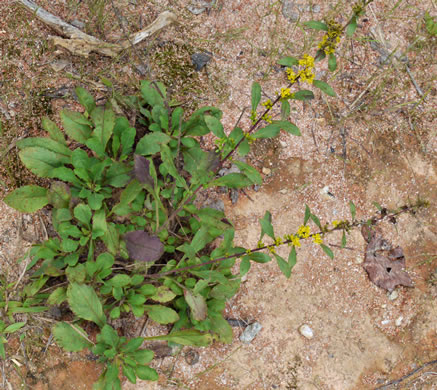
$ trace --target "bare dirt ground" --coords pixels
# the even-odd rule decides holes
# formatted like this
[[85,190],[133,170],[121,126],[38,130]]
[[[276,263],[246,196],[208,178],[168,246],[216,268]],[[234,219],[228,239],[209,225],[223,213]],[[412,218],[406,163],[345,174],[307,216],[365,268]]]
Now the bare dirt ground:
[[[437,363],[424,365],[437,359],[437,239],[436,38],[428,34],[423,21],[425,11],[437,16],[436,2],[415,0],[394,2],[375,0],[361,21],[354,39],[345,40],[339,48],[338,69],[331,75],[324,61],[318,66],[318,77],[330,83],[337,92],[338,98],[325,97],[315,90],[316,99],[308,103],[297,102],[292,109],[291,119],[302,131],[302,138],[282,133],[279,140],[258,143],[250,161],[264,174],[265,184],[258,190],[241,194],[236,205],[223,195],[226,212],[237,228],[237,245],[256,246],[260,229],[258,221],[268,209],[272,212],[275,231],[281,235],[294,232],[303,219],[305,202],[323,222],[349,218],[349,201],[356,203],[358,218],[370,218],[375,212],[373,201],[392,209],[421,197],[430,201],[430,207],[413,216],[404,214],[393,224],[380,224],[385,237],[404,249],[407,271],[413,280],[414,288],[398,287],[392,295],[371,283],[362,266],[365,243],[358,230],[351,233],[345,250],[336,249],[334,261],[310,243],[300,249],[292,277],[287,281],[274,264],[253,265],[240,291],[228,304],[226,317],[259,322],[263,328],[250,345],[239,342],[242,329],[234,328],[234,343],[197,349],[199,362],[189,365],[193,352],[186,348],[178,355],[155,360],[154,364],[161,376],[158,383],[125,384],[126,389],[373,389],[437,389]],[[177,100],[190,108],[214,104],[223,110],[225,129],[230,130],[250,100],[250,86],[253,79],[261,83],[265,97],[271,97],[285,82],[285,75],[275,62],[283,55],[315,54],[314,46],[322,34],[303,30],[298,22],[329,17],[345,23],[350,11],[350,2],[220,0],[197,16],[186,8],[196,2],[179,0],[157,1],[107,1],[103,15],[88,5],[98,2],[68,0],[40,1],[36,3],[68,22],[79,20],[88,33],[113,42],[123,38],[123,29],[132,33],[153,21],[160,12],[169,9],[176,13],[178,21],[114,60],[93,53],[87,60],[52,46],[47,39],[53,32],[11,0],[0,2],[0,115],[3,131],[0,141],[0,197],[19,185],[36,181],[20,164],[13,142],[20,137],[41,134],[40,119],[45,114],[57,121],[59,109],[78,106],[71,92],[76,85],[86,86],[97,97],[109,96],[100,78],[108,77],[122,93],[133,92],[140,79],[151,76],[165,81]],[[26,338],[9,337],[8,358],[2,365],[3,387],[10,389],[90,389],[101,368],[86,354],[65,354],[50,342],[50,318],[27,318]],[[9,281],[17,280],[24,266],[15,262],[32,243],[42,239],[49,221],[43,212],[30,216],[17,213],[0,202],[0,273]],[[211,62],[200,72],[194,72],[189,55],[205,51],[212,54]],[[314,331],[313,339],[305,339],[297,330],[305,323]],[[340,245],[341,236],[329,235],[328,244]],[[244,127],[250,122],[246,114],[241,122]],[[144,335],[157,331],[152,326]],[[398,379],[398,384],[382,386]]]

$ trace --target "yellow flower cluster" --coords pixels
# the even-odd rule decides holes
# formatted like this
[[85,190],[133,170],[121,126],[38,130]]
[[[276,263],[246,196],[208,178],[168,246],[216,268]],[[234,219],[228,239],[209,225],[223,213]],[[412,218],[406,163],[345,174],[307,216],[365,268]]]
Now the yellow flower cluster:
[[288,88],[281,88],[281,93],[280,91],[281,99],[288,99],[292,97],[292,94],[290,89]]
[[340,42],[340,37],[343,33],[342,26],[335,22],[330,21],[328,24],[328,32],[324,36],[322,40],[318,46],[319,49],[324,51],[326,55],[334,53],[337,46]]
[[267,114],[264,114],[262,118],[265,122],[266,120],[266,122],[271,124],[272,122],[272,116]]
[[308,238],[310,235],[310,227],[308,226],[303,225],[299,227],[297,234],[300,238]]
[[275,254],[276,252],[275,247],[273,246],[269,246],[268,249],[270,253]]
[[323,244],[323,240],[320,235],[321,234],[315,234],[313,237],[313,242],[320,245],[321,244]]
[[273,106],[273,104],[271,100],[269,99],[263,103],[262,102],[262,107],[263,105],[266,109],[270,110]]
[[253,125],[254,124],[256,123],[257,113],[254,109],[253,111],[252,109],[250,118]]
[[283,244],[283,241],[281,237],[275,237],[275,246],[279,246]]
[[[314,57],[306,54],[298,61],[301,69],[296,74],[293,69],[289,68],[286,69],[287,78],[291,84],[294,84],[299,77],[303,82],[307,82],[311,85],[315,77],[314,68]],[[281,91],[281,97],[284,98],[282,95],[282,88]],[[292,97],[291,95],[287,98]]]
[[257,139],[255,138],[248,133],[245,133],[244,136],[248,141],[249,144],[251,144]]
[[335,228],[339,226],[342,222],[343,221],[335,220],[332,222],[332,224],[334,227]]

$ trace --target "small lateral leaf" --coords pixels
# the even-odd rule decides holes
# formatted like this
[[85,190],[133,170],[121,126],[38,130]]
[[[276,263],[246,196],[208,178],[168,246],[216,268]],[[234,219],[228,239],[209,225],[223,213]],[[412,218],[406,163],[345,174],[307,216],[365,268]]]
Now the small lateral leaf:
[[136,374],[140,379],[144,380],[153,381],[157,381],[159,378],[159,376],[155,369],[152,368],[146,365],[137,365],[136,370]]
[[311,216],[311,212],[309,207],[306,203],[305,205],[305,210],[304,221],[304,225],[306,225],[308,221]]
[[297,256],[295,246],[293,246],[289,254],[288,261],[290,268],[290,272],[296,264],[297,260]]
[[286,277],[286,278],[290,278],[291,274],[291,268],[288,262],[287,262],[280,256],[276,254],[274,254],[275,257],[279,268],[281,271]]
[[224,132],[223,126],[219,119],[213,116],[207,115],[205,115],[204,118],[206,124],[209,129],[216,137],[221,138],[226,138],[226,136]]
[[342,237],[341,248],[344,248],[346,245],[347,240],[346,238],[346,234],[344,230],[343,231]]
[[253,138],[259,139],[262,138],[272,138],[276,137],[279,133],[280,132],[280,128],[281,127],[276,124],[270,124],[265,127],[260,129],[253,134]]
[[330,53],[328,60],[328,67],[331,72],[335,71],[337,67],[337,62],[336,57],[334,53]]
[[[352,220],[354,220],[356,215],[356,208],[355,204],[351,201],[350,200],[349,204],[351,215]],[[379,206],[379,210],[382,208],[378,205]]]
[[308,21],[303,23],[303,25],[309,28],[321,31],[328,31],[329,28],[328,27],[325,23],[319,21],[311,20],[313,21]]
[[281,121],[278,121],[274,123],[278,125],[279,125],[282,130],[284,130],[290,134],[297,136],[301,136],[301,134],[299,129],[297,126],[290,122],[285,120]]
[[124,238],[129,257],[137,261],[150,262],[158,260],[162,255],[164,251],[164,247],[163,245],[157,236],[150,236],[147,232],[140,230],[132,231],[125,234]]
[[272,260],[270,256],[264,253],[260,252],[256,252],[254,253],[248,254],[247,257],[248,258],[258,263],[266,263],[271,261]]
[[301,90],[294,93],[293,92],[292,98],[295,100],[299,100],[303,101],[310,100],[314,99],[314,95],[312,91],[308,90]]
[[311,213],[311,216],[310,217],[315,224],[320,228],[318,229],[322,229],[322,228],[319,218],[315,215]]
[[174,331],[167,335],[147,337],[143,338],[146,340],[164,340],[173,342],[178,344],[185,345],[197,346],[199,347],[203,346],[207,346],[211,344],[213,340],[213,336],[209,333],[203,333],[198,330],[194,329],[186,329],[188,330]]
[[242,258],[240,265],[240,277],[244,276],[250,269],[251,266],[250,259],[246,256]]
[[259,83],[255,82],[253,82],[251,92],[251,107],[253,111],[257,111],[256,110],[261,99],[261,87]]
[[96,106],[94,99],[88,91],[81,87],[77,87],[75,90],[77,96],[81,105],[86,109],[90,115]]
[[167,324],[176,322],[180,318],[176,311],[168,307],[160,305],[145,305],[144,307],[149,317],[154,321],[160,324]]
[[271,222],[272,220],[272,216],[270,212],[266,211],[263,218],[260,221],[261,227],[261,231],[260,240],[262,240],[263,236],[266,234],[274,240],[275,238],[273,226]]
[[252,181],[245,175],[241,173],[230,173],[215,180],[210,183],[209,183],[208,187],[217,186],[224,186],[230,188],[243,188],[252,185]]
[[382,207],[378,202],[374,201],[376,202],[372,202],[375,207],[380,211],[382,210]]
[[262,183],[262,178],[259,172],[253,167],[243,162],[236,160],[235,159],[234,163],[240,170],[243,174],[244,174],[251,180],[253,184],[256,184],[261,185]]
[[5,333],[12,333],[18,330],[23,327],[26,323],[27,322],[16,322],[6,327],[2,332]]
[[290,115],[290,104],[289,104],[288,100],[284,100],[282,101],[281,102],[281,119],[285,121],[287,121]]
[[321,91],[330,96],[335,97],[336,95],[335,91],[334,91],[330,85],[323,81],[319,80],[314,80],[313,83],[313,85],[321,90]]
[[351,19],[351,21],[346,28],[346,35],[349,37],[351,37],[354,33],[357,27],[357,20],[355,16]]
[[19,211],[26,213],[32,213],[40,209],[45,206],[49,203],[47,195],[47,189],[36,185],[28,185],[16,189],[5,197],[4,202],[9,206]]
[[299,63],[298,59],[295,58],[290,56],[288,56],[281,58],[278,62],[278,64],[284,66],[288,67],[297,66],[299,65]]
[[323,244],[320,244],[320,245],[325,253],[332,259],[334,259],[334,254],[331,249],[327,246]]

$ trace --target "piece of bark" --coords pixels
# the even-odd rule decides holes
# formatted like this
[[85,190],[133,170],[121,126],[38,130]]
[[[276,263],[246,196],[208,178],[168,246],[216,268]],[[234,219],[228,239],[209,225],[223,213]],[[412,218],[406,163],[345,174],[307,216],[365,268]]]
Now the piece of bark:
[[157,31],[176,20],[176,15],[169,11],[165,11],[160,14],[155,21],[145,28],[129,36],[129,38],[117,44],[105,42],[83,32],[79,29],[63,21],[63,20],[40,7],[32,1],[28,0],[18,0],[18,2],[28,10],[35,14],[38,19],[53,29],[60,35],[68,38],[63,38],[55,36],[49,36],[49,38],[54,44],[65,48],[74,54],[88,57],[91,52],[96,52],[103,55],[111,57],[115,57],[123,50],[142,41]]
[[413,287],[413,283],[408,273],[404,270],[405,266],[405,258],[401,247],[392,248],[389,242],[385,240],[378,229],[364,225],[361,231],[364,238],[368,244],[365,253],[365,260],[362,265],[369,275],[369,278],[374,284],[391,292],[397,285],[401,285],[409,287]]

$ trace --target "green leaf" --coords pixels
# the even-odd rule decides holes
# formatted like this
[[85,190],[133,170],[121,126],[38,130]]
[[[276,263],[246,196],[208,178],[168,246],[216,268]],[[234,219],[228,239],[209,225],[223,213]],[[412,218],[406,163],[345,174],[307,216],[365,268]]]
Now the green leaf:
[[104,209],[100,209],[95,212],[93,217],[92,232],[92,238],[95,239],[104,235],[108,230],[108,228],[106,220],[106,215]]
[[102,147],[103,151],[105,150],[107,143],[113,134],[113,130],[115,125],[115,117],[114,112],[110,109],[106,109],[102,107],[98,107],[91,112],[91,117],[95,126],[95,130],[93,131],[92,138],[96,139]]
[[106,318],[103,312],[102,304],[94,290],[91,286],[84,285],[80,285],[76,283],[73,283],[69,285],[67,292],[67,297],[71,310],[80,318],[94,322],[101,327],[106,323]]
[[240,173],[230,173],[215,180],[210,183],[209,183],[208,187],[217,186],[224,186],[230,188],[243,188],[252,185],[252,181],[245,175]]
[[344,230],[343,229],[342,237],[341,248],[344,248],[346,245],[347,240],[346,238],[346,234]]
[[337,62],[336,57],[334,53],[330,53],[329,55],[328,62],[328,67],[331,72],[335,71],[337,67]]
[[274,124],[270,124],[265,127],[260,129],[255,132],[252,136],[257,139],[264,138],[273,138],[277,136],[279,134],[280,130],[280,125],[279,127],[276,123]]
[[135,369],[125,364],[122,367],[122,371],[123,373],[129,381],[130,382],[134,384],[136,384],[136,374]]
[[209,345],[212,343],[213,339],[212,335],[208,333],[203,333],[195,329],[189,329],[185,330],[175,331],[167,335],[150,337],[143,338],[146,340],[164,340],[175,343],[183,345],[188,345],[200,347]]
[[[356,214],[356,208],[355,204],[351,201],[350,200],[349,204],[351,215],[352,220],[355,220]],[[380,207],[376,207],[380,210],[381,210],[381,206],[377,205]]]
[[76,87],[75,90],[77,96],[80,103],[86,110],[89,114],[91,114],[96,106],[94,99],[88,91],[81,87]]
[[110,222],[112,223],[107,224],[107,230],[101,238],[101,239],[104,243],[106,245],[107,249],[111,254],[115,255],[118,251],[120,247],[120,240],[119,233],[114,223]]
[[292,270],[295,265],[297,261],[297,256],[295,246],[293,246],[289,254],[288,261],[290,269],[290,271]]
[[19,211],[26,213],[32,213],[40,209],[48,204],[47,189],[36,185],[28,185],[19,188],[10,193],[4,198],[4,202],[9,206]]
[[73,352],[77,352],[82,350],[86,348],[89,348],[93,345],[86,339],[87,335],[86,333],[80,326],[76,325],[73,326],[65,322],[59,322],[54,326],[53,330],[53,334],[57,344],[63,348],[67,351]]
[[290,68],[293,66],[298,66],[299,64],[299,63],[298,59],[295,58],[290,56],[287,56],[282,58],[278,61],[279,66],[280,65],[285,66]]
[[25,166],[33,173],[41,177],[51,177],[53,169],[61,166],[62,164],[59,154],[44,148],[38,147],[27,147],[19,152],[20,158]]
[[427,30],[430,35],[437,35],[437,22],[433,20],[435,19],[428,13],[430,12],[426,11],[424,16],[425,24]]
[[260,252],[257,252],[249,254],[242,259],[247,258],[248,258],[258,263],[266,263],[271,261],[272,260],[270,256],[264,253]]
[[327,95],[335,97],[336,95],[335,91],[334,91],[330,85],[325,82],[320,80],[314,80],[313,83],[313,85],[321,90]]
[[82,283],[85,281],[86,277],[87,274],[85,265],[82,263],[80,263],[73,267],[68,266],[65,272],[68,280],[71,283],[75,282],[76,283]]
[[61,247],[62,251],[67,252],[67,253],[76,251],[79,245],[79,241],[71,240],[73,239],[64,238],[61,243]]
[[60,162],[66,164],[70,163],[70,158],[72,154],[72,151],[62,143],[60,143],[49,138],[43,137],[29,137],[17,141],[16,146],[21,150],[32,147],[39,148],[53,152],[56,154]]
[[279,268],[281,271],[286,277],[286,278],[290,278],[291,274],[291,268],[289,263],[284,259],[280,256],[276,254],[274,254],[275,257]]
[[318,229],[322,229],[322,228],[319,218],[315,215],[313,214],[312,213],[310,217],[314,223],[320,228]]
[[311,216],[311,212],[309,207],[306,203],[305,206],[305,208],[304,223],[302,224],[306,225]]
[[221,313],[215,313],[209,316],[211,323],[211,331],[215,333],[219,336],[219,342],[230,344],[233,340],[233,333],[232,329],[230,325],[223,317]]
[[328,26],[324,23],[319,21],[311,20],[313,21],[308,21],[303,23],[303,25],[309,28],[321,31],[327,31],[329,30]]
[[223,126],[219,119],[218,120],[215,116],[205,115],[204,118],[206,124],[210,131],[217,137],[221,139],[222,138],[226,138],[226,135],[223,129]]
[[257,108],[261,99],[261,87],[259,83],[255,82],[253,82],[251,92],[251,107],[252,111],[256,111]]
[[288,121],[275,121],[274,124],[279,125],[282,130],[284,130],[289,133],[296,136],[301,136],[301,134],[299,128],[295,125],[291,123]]
[[124,287],[129,285],[130,284],[131,284],[131,277],[125,274],[117,274],[106,283],[108,283],[114,287]]
[[288,101],[289,100],[282,100],[281,103],[281,119],[287,122],[290,115],[290,105]]
[[165,166],[167,169],[169,174],[175,178],[176,182],[179,187],[184,187],[188,192],[188,187],[185,180],[179,174],[174,164],[173,157],[170,149],[167,145],[163,144],[161,146],[161,157]]
[[128,341],[120,348],[121,352],[125,352],[123,353],[129,352],[133,352],[137,350],[143,343],[144,339],[141,337],[136,337],[138,338],[133,338]]
[[145,80],[141,81],[141,93],[147,104],[148,104],[153,107],[156,105],[164,105],[164,102],[160,93],[153,87],[149,81],[143,81]]
[[152,368],[148,366],[144,365],[138,365],[136,368],[136,374],[139,378],[143,380],[156,381],[160,378],[156,371]]
[[18,330],[23,327],[26,323],[27,322],[19,322],[12,324],[6,327],[2,332],[5,333],[12,333]]
[[235,159],[234,163],[240,170],[243,174],[244,174],[251,180],[253,184],[256,184],[261,185],[262,183],[262,178],[259,172],[253,167],[243,162],[236,160]]
[[261,220],[260,218],[261,230],[260,241],[264,236],[266,234],[274,240],[275,239],[274,230],[271,221],[272,221],[272,217],[270,211],[266,211],[263,218]]
[[75,218],[87,227],[90,227],[90,223],[92,215],[92,212],[89,206],[85,204],[81,203],[80,202],[73,210],[73,214]]
[[47,299],[47,303],[50,305],[59,305],[64,302],[67,298],[66,293],[66,288],[64,287],[58,287],[51,293]]
[[190,290],[186,289],[184,291],[185,302],[186,301],[191,310],[191,314],[196,321],[204,321],[207,317],[207,310],[208,310],[205,299],[202,295],[193,294]]
[[62,144],[66,145],[66,141],[64,136],[60,129],[59,129],[55,123],[45,116],[42,120],[42,126],[49,134],[50,138]]
[[305,101],[314,99],[314,95],[312,91],[308,90],[301,90],[294,93],[293,92],[292,98],[296,100],[298,100]]
[[180,318],[176,311],[168,307],[160,305],[145,305],[144,307],[149,317],[154,321],[161,324],[167,324],[176,322]]
[[91,123],[81,114],[77,112],[68,110],[62,110],[60,114],[64,129],[68,136],[74,140],[83,144],[85,144],[87,140],[91,135]]
[[97,335],[97,339],[100,343],[100,340],[113,347],[117,347],[119,341],[119,337],[117,333],[112,327],[112,326],[105,324],[101,330],[101,334]]
[[334,258],[334,254],[331,249],[327,246],[323,244],[320,245],[325,253],[332,259]]
[[0,337],[0,357],[4,359],[2,360],[6,360],[6,356],[5,352],[4,343],[6,343],[6,341],[4,338],[3,340],[1,336]]
[[250,269],[251,265],[250,260],[248,257],[244,257],[241,261],[240,266],[240,277],[244,276]]
[[357,20],[355,15],[353,18],[352,16],[351,22],[347,25],[346,30],[346,35],[349,37],[351,37],[354,33],[357,27]]
[[162,303],[164,303],[172,301],[176,296],[167,286],[160,286],[157,288],[151,285],[143,285],[140,289],[140,291],[143,295],[148,296],[155,301]]

